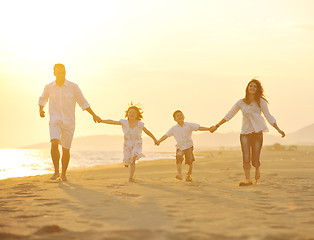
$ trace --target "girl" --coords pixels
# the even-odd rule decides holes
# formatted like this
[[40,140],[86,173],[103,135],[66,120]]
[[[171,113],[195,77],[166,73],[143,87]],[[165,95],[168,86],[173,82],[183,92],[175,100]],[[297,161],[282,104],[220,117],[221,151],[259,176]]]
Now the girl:
[[130,166],[130,170],[129,181],[134,183],[134,178],[135,164],[136,160],[137,160],[144,156],[142,153],[142,140],[141,136],[143,131],[150,137],[154,140],[156,145],[157,140],[151,132],[144,127],[144,123],[140,121],[143,118],[142,113],[140,108],[131,104],[131,105],[127,110],[125,116],[128,119],[120,119],[119,121],[107,120],[101,120],[102,123],[110,124],[115,125],[122,125],[122,129],[124,134],[124,145],[123,150],[124,156],[123,161],[125,168]]
[[263,142],[263,133],[268,131],[265,121],[261,114],[262,111],[264,115],[269,123],[284,137],[285,133],[279,128],[274,117],[270,113],[267,105],[268,101],[266,99],[264,95],[264,91],[262,87],[261,82],[255,79],[253,79],[247,84],[245,98],[240,100],[236,102],[232,108],[225,116],[217,125],[211,127],[211,132],[217,131],[218,127],[228,121],[235,116],[240,109],[241,109],[243,116],[242,123],[242,127],[240,137],[241,146],[243,157],[243,166],[245,177],[245,182],[239,185],[252,184],[250,179],[250,175],[251,161],[256,170],[255,173],[255,178],[253,183],[257,183],[258,179],[260,179],[260,154]]

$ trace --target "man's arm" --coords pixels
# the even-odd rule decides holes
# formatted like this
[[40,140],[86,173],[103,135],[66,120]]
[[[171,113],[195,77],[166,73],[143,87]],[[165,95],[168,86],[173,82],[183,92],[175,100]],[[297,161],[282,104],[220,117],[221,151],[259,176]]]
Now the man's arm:
[[101,122],[101,118],[95,114],[91,108],[92,107],[89,107],[85,109],[86,111],[90,113],[93,117],[94,122],[96,123],[100,123]]
[[40,95],[38,103],[39,107],[39,111],[40,117],[44,118],[45,117],[45,113],[43,109],[44,109],[45,106],[48,101],[49,95],[49,90],[48,85],[46,85],[41,96]]
[[44,118],[45,116],[45,111],[43,110],[44,106],[39,105],[39,111],[40,117]]

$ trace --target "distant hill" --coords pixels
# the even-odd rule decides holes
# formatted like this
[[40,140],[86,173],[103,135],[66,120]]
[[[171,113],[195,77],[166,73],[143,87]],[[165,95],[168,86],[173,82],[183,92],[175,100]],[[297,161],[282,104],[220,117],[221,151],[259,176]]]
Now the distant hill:
[[[86,150],[121,151],[123,144],[123,136],[115,135],[94,135],[96,136],[77,137],[73,139],[72,150]],[[239,132],[221,133],[217,132],[213,134],[209,134],[208,132],[198,132],[193,134],[193,138],[196,149],[200,150],[204,149],[220,147],[230,147],[239,146]],[[314,145],[314,123],[295,132],[287,133],[286,137],[282,139],[279,134],[275,136],[270,134],[264,134],[264,145],[271,145],[275,143],[279,143],[283,145]],[[143,137],[143,151],[162,151],[166,152],[173,151],[175,147],[175,141],[173,137],[169,138],[158,147],[155,147],[152,140],[147,137]],[[49,142],[45,142],[24,147],[23,148],[39,149],[46,148],[50,148]]]

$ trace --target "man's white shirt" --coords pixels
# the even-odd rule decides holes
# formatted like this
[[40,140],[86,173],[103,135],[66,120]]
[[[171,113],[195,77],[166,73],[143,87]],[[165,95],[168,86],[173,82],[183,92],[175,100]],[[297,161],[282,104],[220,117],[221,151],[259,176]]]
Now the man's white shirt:
[[49,100],[49,106],[50,124],[56,124],[59,122],[66,126],[75,128],[75,107],[77,102],[80,107],[84,110],[90,106],[86,99],[84,97],[78,85],[70,81],[66,80],[62,86],[58,86],[55,81],[52,82],[46,85],[38,103],[39,105],[44,107]]

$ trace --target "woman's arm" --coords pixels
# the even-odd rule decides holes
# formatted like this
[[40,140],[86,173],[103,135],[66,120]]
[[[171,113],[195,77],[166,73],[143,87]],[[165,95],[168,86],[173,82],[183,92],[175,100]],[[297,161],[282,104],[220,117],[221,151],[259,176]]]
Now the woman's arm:
[[285,137],[285,135],[284,131],[283,131],[278,127],[277,123],[274,123],[272,126],[280,133],[282,137]]
[[223,118],[219,123],[211,127],[210,130],[212,133],[216,131],[220,126],[226,122],[228,121]]
[[276,122],[276,119],[271,115],[267,105],[267,102],[261,99],[261,109],[265,117],[270,124],[280,133],[282,137],[285,137],[285,133],[279,128]]
[[216,131],[220,126],[233,118],[238,112],[241,108],[241,105],[243,100],[241,99],[235,103],[230,110],[219,123],[213,126],[211,126],[210,130],[212,133]]
[[122,125],[120,121],[108,120],[102,120],[99,122],[113,125]]
[[147,128],[143,127],[143,131],[150,137],[152,138],[155,144],[157,144],[157,139],[155,137]]

